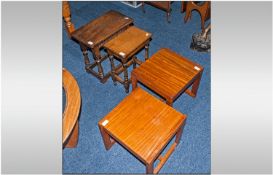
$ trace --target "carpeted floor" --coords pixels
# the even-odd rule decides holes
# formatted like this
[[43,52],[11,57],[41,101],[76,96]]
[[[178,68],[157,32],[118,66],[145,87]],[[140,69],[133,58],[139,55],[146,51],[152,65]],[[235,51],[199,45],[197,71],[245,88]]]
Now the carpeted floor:
[[[204,66],[204,71],[197,96],[196,98],[192,98],[186,94],[181,95],[174,103],[173,107],[188,116],[187,122],[180,143],[161,170],[160,173],[210,173],[211,159],[211,137],[210,133],[211,123],[210,117],[211,113],[210,82],[211,84],[210,69],[210,53],[201,53],[194,51],[189,48],[193,32],[201,32],[199,13],[193,11],[191,20],[185,24],[183,20],[184,14],[180,14],[180,8],[181,2],[178,1],[172,2],[171,23],[167,23],[165,13],[159,9],[146,5],[146,11],[145,15],[139,7],[135,9],[119,2],[70,2],[71,6],[72,20],[77,28],[111,9],[116,10],[124,14],[133,18],[135,26],[139,27],[153,34],[152,40],[150,44],[150,55],[154,54],[158,50],[163,47],[167,47],[184,56]],[[63,67],[67,68],[74,76],[79,84],[82,100],[82,106],[80,116],[80,126],[78,147],[71,149],[63,149],[63,173],[145,173],[145,166],[121,146],[117,143],[108,151],[105,150],[101,136],[97,125],[98,121],[114,108],[126,95],[124,88],[121,84],[114,86],[111,78],[104,84],[100,83],[98,79],[85,72],[83,57],[78,44],[67,37],[65,29],[63,31]],[[110,69],[110,63],[105,60],[104,65],[105,69]],[[144,57],[144,50],[138,54],[138,57]],[[93,54],[89,53],[90,61]]]

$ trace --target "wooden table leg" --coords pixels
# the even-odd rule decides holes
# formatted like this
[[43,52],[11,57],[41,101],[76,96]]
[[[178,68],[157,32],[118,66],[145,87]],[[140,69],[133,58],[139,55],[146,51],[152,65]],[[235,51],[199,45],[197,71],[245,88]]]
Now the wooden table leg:
[[115,68],[113,55],[110,55],[109,57],[111,64],[111,77],[113,81],[114,85],[117,85],[115,75]]
[[103,127],[99,125],[99,127],[103,140],[106,150],[109,150],[115,142],[113,139],[112,140],[108,133],[106,133]]
[[186,119],[184,122],[177,132],[175,140],[175,143],[179,144],[183,131],[186,121]]
[[88,52],[87,48],[83,45],[80,45],[81,50],[83,54],[85,66],[86,70],[87,69],[89,68],[86,66],[90,65],[90,61],[88,56]]
[[137,88],[137,80],[136,76],[132,73],[131,75],[132,87],[132,91]]
[[173,100],[171,99],[166,99],[166,104],[172,107],[173,105]]
[[154,170],[153,163],[149,164],[146,164],[146,174],[153,174]]
[[149,57],[149,44],[146,44],[145,47],[145,62]]
[[104,78],[103,67],[102,69],[101,61],[101,57],[100,53],[99,48],[95,47],[97,48],[92,49],[93,56],[97,65],[98,69],[98,75],[101,80]]
[[124,75],[124,82],[125,92],[128,93],[129,93],[129,83],[128,74],[127,65],[123,63],[122,64],[123,68],[124,72],[123,71]]
[[136,67],[136,63],[137,65],[136,60],[137,59],[136,56],[133,56],[132,60],[133,58],[133,69],[137,68]]
[[186,93],[191,96],[194,97],[196,97],[197,93],[200,83],[202,75],[202,72],[204,71],[202,71],[193,83],[192,86],[191,90],[189,92],[187,89]]

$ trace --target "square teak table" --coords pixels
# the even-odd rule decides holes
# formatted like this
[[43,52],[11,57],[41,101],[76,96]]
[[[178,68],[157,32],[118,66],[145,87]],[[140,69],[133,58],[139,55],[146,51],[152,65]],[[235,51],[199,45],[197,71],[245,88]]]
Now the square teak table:
[[[159,100],[140,88],[137,88],[131,93],[107,115],[102,119],[98,123],[105,147],[108,151],[115,142],[117,142],[123,146],[143,163],[146,165],[146,173],[158,173],[162,167],[174,150],[179,142],[182,134],[183,127],[187,117]],[[176,137],[174,142],[164,156],[160,155],[168,143],[171,141],[174,136]],[[157,159],[160,161],[156,168],[154,168],[154,163]]]
[[[92,74],[99,79],[104,84],[110,76],[111,72],[105,74],[102,67],[101,62],[105,60],[109,56],[101,56],[100,50],[105,42],[117,35],[131,25],[133,25],[133,19],[130,18],[114,10],[110,10],[101,16],[81,27],[75,31],[71,34],[73,39],[77,41],[80,45],[84,57],[85,67],[86,71]],[[95,62],[91,64],[88,55],[87,49],[90,49],[93,55]],[[98,72],[93,70],[96,67],[98,67]]]
[[[149,59],[148,58],[148,54],[149,44],[151,37],[151,33],[145,31],[141,29],[134,26],[132,26],[128,28],[123,32],[116,37],[107,42],[104,46],[104,47],[107,51],[108,52],[111,64],[111,68],[112,74],[111,74],[114,84],[116,84],[116,80],[117,81],[123,84],[125,88],[126,93],[130,92],[129,91],[129,87],[130,81],[128,78],[128,72],[127,68],[132,64],[133,64],[133,68],[136,68],[136,64],[140,65],[143,62],[135,56],[141,49],[145,48],[145,60]],[[121,63],[122,65],[122,69],[116,69],[113,59],[114,58],[118,59]],[[119,75],[122,71],[124,74],[124,79],[120,78]]]
[[[148,60],[132,71],[131,76],[132,81],[132,85],[133,91],[137,86],[137,82],[140,82],[146,86],[151,89],[165,99],[168,105],[172,106],[173,102],[178,96],[184,92],[193,97],[195,97],[197,93],[202,75],[203,70],[202,66],[174,52],[167,48],[162,48],[148,59]],[[188,87],[192,87],[191,89]]]

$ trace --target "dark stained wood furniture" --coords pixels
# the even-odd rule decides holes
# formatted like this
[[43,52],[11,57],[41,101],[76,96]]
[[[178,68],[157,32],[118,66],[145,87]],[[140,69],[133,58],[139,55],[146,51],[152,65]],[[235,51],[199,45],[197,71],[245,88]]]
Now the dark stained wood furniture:
[[145,14],[144,4],[148,4],[160,9],[166,12],[167,21],[170,23],[170,19],[171,5],[171,1],[142,1],[142,9]]
[[[126,93],[130,92],[129,91],[129,85],[131,80],[129,79],[128,78],[128,72],[127,68],[132,64],[133,64],[133,68],[136,68],[136,64],[140,65],[142,62],[135,56],[138,52],[144,48],[145,48],[145,60],[148,59],[148,54],[149,44],[151,37],[151,33],[149,33],[145,31],[134,26],[127,28],[124,32],[123,32],[109,41],[104,45],[104,47],[107,51],[109,55],[111,64],[112,78],[112,79],[115,85],[117,81],[123,84],[125,88]],[[115,58],[119,60],[120,61],[122,65],[122,69],[117,69],[115,66],[113,58]],[[122,71],[124,74],[124,79],[122,79],[119,75]]]
[[[140,82],[146,86],[151,89],[165,99],[168,105],[172,106],[174,100],[181,94],[186,91],[186,93],[193,97],[196,96],[200,81],[202,76],[203,68],[202,66],[174,52],[167,48],[162,48],[148,59],[148,60],[132,71],[131,76],[132,81],[132,85],[133,91],[137,86],[137,82]],[[189,87],[192,87],[190,91]]]
[[[100,120],[98,124],[106,150],[109,150],[114,143],[117,142],[127,149],[131,153],[146,165],[146,173],[158,173],[164,164],[175,149],[181,138],[183,127],[185,125],[186,117],[185,115],[180,113],[171,107],[157,99],[140,88],[136,88],[108,114],[104,118]],[[165,155],[160,155],[166,146],[175,135],[175,141]],[[154,162],[158,159],[160,162],[156,168],[154,168]]]
[[66,97],[66,102],[65,109],[63,113],[62,126],[63,127],[62,138],[63,147],[68,148],[75,148],[78,142],[79,123],[78,119],[81,105],[81,97],[79,88],[77,83],[75,79],[69,71],[64,68],[63,67],[62,73],[62,77],[63,87],[65,91]]
[[65,22],[65,27],[68,35],[71,39],[71,33],[75,31],[75,27],[71,20],[71,16],[70,5],[68,2],[69,1],[63,1],[62,4],[62,12],[63,18]]
[[[101,16],[93,20],[79,28],[75,30],[74,26],[71,22],[71,16],[68,2],[63,2],[63,16],[66,23],[66,28],[69,34],[73,39],[79,43],[84,57],[85,67],[86,71],[90,73],[99,79],[104,84],[110,76],[112,72],[104,73],[104,71],[101,63],[109,56],[107,55],[101,56],[100,50],[104,44],[106,42],[113,37],[114,37],[131,25],[133,25],[133,19],[113,10],[108,11]],[[94,61],[93,63],[90,63],[90,60],[88,56],[88,49],[90,49],[93,55]],[[98,71],[93,70],[97,66]]]
[[183,1],[181,7],[181,12],[185,12],[184,22],[186,23],[191,17],[191,13],[194,9],[195,10],[200,14],[201,20],[201,24],[202,32],[204,32],[205,28],[205,21],[206,21],[210,18],[211,2],[209,1],[193,2],[195,1]]

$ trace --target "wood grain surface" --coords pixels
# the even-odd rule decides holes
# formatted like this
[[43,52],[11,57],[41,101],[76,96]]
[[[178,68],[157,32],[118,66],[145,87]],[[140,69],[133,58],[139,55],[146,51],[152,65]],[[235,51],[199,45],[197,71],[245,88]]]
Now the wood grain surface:
[[75,79],[71,73],[63,67],[62,73],[63,79],[62,78],[63,83],[63,87],[65,91],[66,95],[66,102],[65,109],[63,113],[63,122],[62,120],[63,129],[62,138],[63,144],[68,145],[68,147],[73,147],[77,144],[78,136],[78,120],[81,103],[81,99],[79,87]]
[[[133,19],[113,10],[110,10],[101,16],[91,21],[87,24],[81,27],[74,32],[72,33],[72,37],[78,41],[92,48],[99,44],[119,31],[127,26],[128,26],[133,23]],[[92,43],[94,44],[89,44]]]
[[[192,85],[194,81],[199,81],[203,70],[202,66],[174,52],[167,48],[162,48],[148,59],[148,60],[132,71],[132,80],[133,90],[137,86],[135,81],[139,81],[163,97],[168,101],[168,100],[172,102],[175,99],[191,85]],[[198,89],[198,85],[196,88]]]
[[146,164],[152,164],[155,159],[159,156],[163,149],[171,139],[178,131],[181,127],[186,118],[187,117],[154,97],[143,90],[139,88],[137,88],[129,95],[108,114],[104,118],[99,121],[99,127],[104,129],[109,135],[121,144],[137,157],[141,160]]

